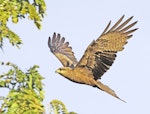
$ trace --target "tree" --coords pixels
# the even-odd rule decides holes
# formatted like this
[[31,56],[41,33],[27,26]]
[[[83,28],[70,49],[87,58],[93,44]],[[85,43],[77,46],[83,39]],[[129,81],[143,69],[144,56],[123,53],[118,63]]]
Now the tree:
[[[9,70],[7,72],[3,73],[2,74],[0,70],[0,89],[2,88],[6,88],[10,91],[6,97],[0,95],[0,102],[1,100],[0,109],[0,113],[3,114],[43,114],[45,113],[45,109],[43,104],[42,103],[44,99],[44,93],[43,88],[44,86],[42,82],[43,78],[38,71],[39,66],[37,65],[32,65],[34,66],[28,69],[29,70],[24,71],[18,67],[18,66],[13,63],[9,62],[0,62],[0,67],[5,67]],[[34,21],[34,23],[38,29],[41,29],[41,22],[46,10],[46,5],[44,0],[33,0],[32,3],[28,0],[1,0],[0,3],[0,47],[3,48],[4,42],[3,43],[4,38],[8,39],[11,45],[19,48],[19,47],[22,43],[22,42],[21,38],[8,27],[7,24],[11,18],[13,23],[18,23],[20,19],[23,19],[27,17],[32,20]],[[61,101],[57,100],[52,100],[50,104],[51,113],[60,114],[58,113],[65,114],[76,114],[73,112],[68,112],[65,106]]]
[[9,62],[5,64],[3,63],[0,64],[4,65],[10,67],[10,68],[7,73],[2,73],[4,74],[0,75],[0,87],[4,87],[9,89],[9,93],[7,97],[5,98],[3,98],[3,103],[1,107],[1,113],[13,114],[15,113],[20,114],[42,114],[44,111],[44,106],[42,103],[42,102],[44,98],[44,94],[42,82],[43,77],[39,74],[37,70],[38,66],[35,65],[27,70],[27,72],[24,72],[20,69],[16,65]]
[[42,19],[44,16],[46,9],[46,5],[44,1],[45,0],[34,0],[33,3],[30,3],[29,0],[1,0],[0,3],[0,40],[1,48],[3,45],[3,38],[8,38],[10,43],[15,46],[19,47],[19,46],[22,42],[19,36],[7,27],[7,23],[10,17],[13,23],[18,23],[19,21],[19,19],[25,18],[27,14],[28,16],[28,18],[34,21],[35,24],[38,28],[39,30],[41,27],[41,23]]

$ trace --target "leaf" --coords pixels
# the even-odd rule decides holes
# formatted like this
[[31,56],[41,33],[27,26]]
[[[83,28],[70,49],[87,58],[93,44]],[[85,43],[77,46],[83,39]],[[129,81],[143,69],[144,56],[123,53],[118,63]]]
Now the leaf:
[[74,112],[68,112],[67,108],[65,108],[67,107],[63,104],[64,103],[59,100],[54,99],[54,101],[53,99],[50,103],[51,109],[50,107],[51,111],[50,109],[50,114],[53,112],[55,113],[53,114],[77,114]]
[[[44,106],[42,103],[44,99],[44,95],[43,86],[41,86],[40,90],[38,89],[37,88],[38,84],[40,84],[42,85],[42,80],[44,79],[39,73],[37,69],[39,66],[36,65],[30,68],[25,72],[18,68],[18,66],[10,62],[6,63],[2,62],[0,62],[3,66],[7,66],[12,68],[6,73],[3,73],[3,75],[0,75],[0,87],[6,87],[10,89],[9,93],[5,99],[3,99],[3,103],[1,109],[4,113],[11,114],[18,114],[26,112],[28,114],[28,112],[31,112],[33,114],[41,114],[45,112]],[[38,83],[34,83],[34,79],[35,80],[38,79]]]
[[27,17],[26,14],[33,21],[38,29],[41,29],[41,24],[43,16],[45,13],[46,9],[46,5],[44,0],[34,0],[33,3],[31,3],[27,0],[17,0],[19,1],[13,0],[1,0],[0,3],[0,46],[2,49],[3,45],[3,40],[4,38],[8,38],[12,46],[15,46],[19,48],[20,44],[22,44],[21,38],[9,28],[8,29],[7,23],[10,18],[11,18],[13,23],[18,23],[19,21],[19,19],[23,19]]

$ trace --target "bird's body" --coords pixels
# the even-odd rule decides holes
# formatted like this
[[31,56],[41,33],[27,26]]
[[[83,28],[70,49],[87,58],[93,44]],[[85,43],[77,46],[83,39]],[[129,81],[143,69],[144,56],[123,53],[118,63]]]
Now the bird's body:
[[[56,70],[56,72],[61,74],[62,75],[66,78],[77,83],[91,85],[95,86],[95,80],[93,80],[93,75],[92,77],[93,74],[88,69],[84,68],[78,68],[80,67],[76,68],[65,67],[61,68],[60,68]],[[62,71],[63,69],[64,71],[65,72]]]
[[123,101],[124,103],[125,101],[121,99],[117,96],[113,90],[106,85],[102,84],[99,80],[95,80],[93,77],[93,75],[92,71],[87,68],[79,68],[79,67],[77,68],[64,67],[57,69],[56,72],[68,79],[76,83],[89,85],[95,87],[96,87],[106,92],[119,99]]
[[54,32],[53,39],[49,38],[48,45],[51,51],[60,61],[63,65],[64,67],[57,69],[56,72],[60,74],[66,78],[72,81],[77,83],[84,84],[99,88],[100,89],[117,98],[121,100],[115,93],[113,90],[106,85],[102,84],[99,79],[101,79],[101,77],[110,67],[113,63],[116,57],[116,53],[124,49],[124,45],[127,43],[127,39],[128,39],[133,35],[129,35],[137,29],[128,30],[138,22],[135,22],[127,26],[128,23],[133,17],[130,18],[121,24],[120,24],[122,21],[124,17],[123,15],[115,24],[112,28],[108,29],[110,25],[110,22],[107,26],[103,32],[98,39],[93,41],[87,48],[84,54],[80,60],[81,61],[77,62],[71,47],[67,46],[70,44],[68,42],[64,42],[66,38],[61,38],[60,34],[56,35]]

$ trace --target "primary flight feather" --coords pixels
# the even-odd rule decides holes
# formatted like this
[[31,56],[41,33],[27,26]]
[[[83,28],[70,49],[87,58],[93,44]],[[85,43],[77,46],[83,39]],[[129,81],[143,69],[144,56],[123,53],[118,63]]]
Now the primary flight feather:
[[109,23],[97,40],[94,40],[87,48],[84,54],[78,63],[77,60],[74,55],[74,52],[72,52],[72,48],[69,46],[69,42],[65,42],[65,38],[60,36],[60,34],[56,35],[56,33],[54,33],[52,38],[49,37],[48,41],[48,45],[50,49],[50,50],[59,60],[62,63],[63,67],[56,70],[56,72],[60,74],[66,78],[74,82],[82,84],[86,84],[91,86],[96,87],[119,99],[123,101],[123,100],[119,98],[113,90],[106,85],[102,84],[99,80],[104,73],[108,70],[113,63],[116,57],[116,53],[123,50],[124,49],[124,45],[126,44],[128,39],[132,37],[131,33],[132,33],[137,30],[137,28],[133,29],[130,29],[138,22],[136,21],[130,24],[127,24],[132,20],[133,16],[123,22],[124,15],[109,29],[111,22],[111,20]]

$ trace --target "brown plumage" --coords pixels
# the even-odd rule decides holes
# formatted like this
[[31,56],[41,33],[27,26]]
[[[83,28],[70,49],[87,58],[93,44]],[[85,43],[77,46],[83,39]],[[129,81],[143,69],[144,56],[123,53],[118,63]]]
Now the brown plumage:
[[93,41],[87,48],[84,54],[78,63],[70,46],[69,48],[69,43],[65,41],[65,37],[61,38],[60,34],[56,35],[56,33],[54,33],[52,39],[49,36],[48,45],[51,51],[60,61],[63,65],[64,67],[57,69],[56,72],[60,74],[66,78],[74,82],[82,84],[86,84],[91,86],[96,87],[119,99],[121,100],[115,93],[112,89],[105,85],[101,83],[98,79],[101,79],[101,77],[110,67],[113,63],[116,57],[116,53],[123,50],[124,49],[124,45],[126,44],[128,39],[132,37],[131,33],[137,30],[137,28],[135,29],[131,29],[137,22],[137,21],[127,25],[131,20],[133,16],[123,22],[124,15],[109,29],[111,22],[111,20],[103,32],[98,38],[98,39]]

